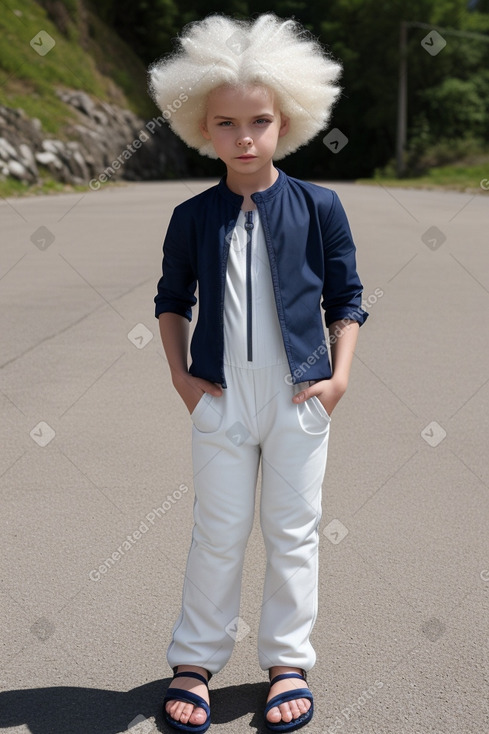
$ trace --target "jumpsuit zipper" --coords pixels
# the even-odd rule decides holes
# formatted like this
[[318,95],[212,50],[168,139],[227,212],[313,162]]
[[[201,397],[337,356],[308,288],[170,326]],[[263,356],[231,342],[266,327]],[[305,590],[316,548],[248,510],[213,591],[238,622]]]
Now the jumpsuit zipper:
[[253,213],[251,210],[246,212],[246,217],[245,228],[247,233],[246,256],[246,289],[247,311],[247,361],[253,361],[252,344],[252,282],[251,277],[252,255],[252,231],[254,226],[253,221]]

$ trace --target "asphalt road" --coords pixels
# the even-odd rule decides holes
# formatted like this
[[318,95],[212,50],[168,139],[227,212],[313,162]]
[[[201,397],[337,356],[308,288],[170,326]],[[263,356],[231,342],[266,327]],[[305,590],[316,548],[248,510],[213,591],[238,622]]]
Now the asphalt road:
[[[178,611],[192,520],[192,475],[189,446],[190,419],[171,385],[153,314],[153,298],[160,271],[162,238],[173,206],[213,183],[196,181],[130,185],[96,192],[0,201],[1,240],[0,281],[0,380],[1,666],[0,731],[18,734],[146,734],[165,730],[158,710],[170,673],[164,656],[171,628]],[[308,734],[488,734],[489,452],[489,263],[487,247],[489,196],[328,184],[337,190],[347,210],[358,247],[358,263],[370,316],[361,333],[348,392],[333,414],[322,523],[319,615],[313,637],[319,660],[309,677],[317,709]],[[257,666],[256,639],[264,564],[263,544],[257,521],[246,558],[240,630],[231,663],[212,680],[213,731],[237,734],[263,729],[262,714],[267,676]]]

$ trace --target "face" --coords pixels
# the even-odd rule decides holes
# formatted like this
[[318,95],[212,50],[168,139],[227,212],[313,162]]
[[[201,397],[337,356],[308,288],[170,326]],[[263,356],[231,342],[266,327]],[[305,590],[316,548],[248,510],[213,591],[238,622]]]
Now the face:
[[273,92],[267,88],[255,86],[239,88],[224,86],[214,89],[209,95],[205,122],[201,126],[201,132],[206,139],[211,141],[218,156],[226,165],[228,169],[236,173],[255,173],[270,165],[280,137],[286,134],[289,128],[289,121],[280,112],[275,104]]

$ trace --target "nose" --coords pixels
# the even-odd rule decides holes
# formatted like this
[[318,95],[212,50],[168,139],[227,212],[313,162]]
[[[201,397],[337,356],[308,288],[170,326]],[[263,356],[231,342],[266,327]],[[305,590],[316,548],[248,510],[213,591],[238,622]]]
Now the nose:
[[238,146],[242,147],[246,147],[252,145],[253,141],[251,137],[249,136],[241,136],[237,141]]

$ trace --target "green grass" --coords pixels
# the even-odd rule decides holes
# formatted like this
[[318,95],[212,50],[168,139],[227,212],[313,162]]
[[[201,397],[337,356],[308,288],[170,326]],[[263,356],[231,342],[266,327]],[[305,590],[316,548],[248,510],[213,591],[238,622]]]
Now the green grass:
[[0,182],[0,198],[28,196],[55,193],[67,193],[77,191],[87,191],[88,185],[72,185],[64,184],[52,178],[47,177],[43,177],[40,183],[32,185],[10,178]]
[[371,179],[360,179],[356,183],[369,184],[379,183],[385,186],[407,188],[456,190],[473,193],[488,193],[480,186],[483,180],[489,188],[489,155],[486,162],[481,162],[475,165],[455,164],[433,168],[425,175],[418,177],[397,179],[378,175]]
[[[21,93],[10,95],[8,104],[4,103],[7,107],[20,108],[25,112],[28,117],[40,119],[44,132],[56,137],[65,137],[62,132],[64,126],[71,121],[74,121],[74,113],[59,98],[46,95],[41,98],[34,91],[31,95],[27,96]],[[0,102],[2,101],[0,93]]]
[[[29,184],[10,177],[5,180],[0,180],[0,198],[17,197],[37,195],[68,193],[79,192],[90,193],[91,190],[88,184],[67,184],[55,179],[46,167],[39,165],[38,168],[40,181],[35,184]],[[115,180],[101,184],[101,189],[107,187],[123,187],[133,183],[123,180]]]
[[[106,26],[91,13],[85,26],[81,24],[74,11],[74,3],[66,3],[71,19],[65,36],[49,19],[44,9],[33,0],[2,0],[0,16],[0,105],[24,109],[29,116],[38,118],[46,132],[63,137],[62,131],[67,122],[76,119],[75,113],[60,101],[56,94],[56,88],[70,88],[83,90],[98,99],[128,107],[141,116],[153,116],[154,109],[146,91],[146,72],[144,66],[128,47]],[[45,56],[40,56],[30,45],[31,39],[39,37],[40,31],[46,31],[55,41],[55,45]]]

